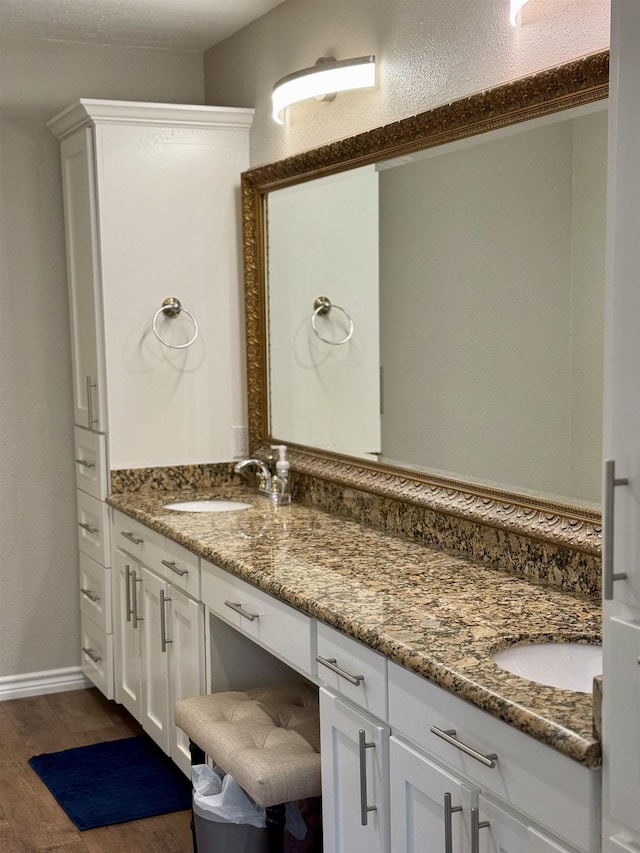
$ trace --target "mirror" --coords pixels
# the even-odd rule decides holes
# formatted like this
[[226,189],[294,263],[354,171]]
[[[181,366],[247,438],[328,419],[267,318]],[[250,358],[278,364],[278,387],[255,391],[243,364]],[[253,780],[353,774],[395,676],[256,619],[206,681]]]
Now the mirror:
[[488,503],[509,513],[509,527],[590,551],[599,546],[602,350],[606,165],[608,53],[603,53],[243,175],[251,445],[282,441],[296,449],[294,465],[314,474],[396,496],[411,483],[411,500],[484,521]]

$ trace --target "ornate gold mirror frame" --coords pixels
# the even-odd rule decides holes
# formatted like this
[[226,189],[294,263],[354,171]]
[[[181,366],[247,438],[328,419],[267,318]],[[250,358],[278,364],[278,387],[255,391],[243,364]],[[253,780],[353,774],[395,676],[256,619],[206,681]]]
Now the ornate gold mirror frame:
[[[271,190],[425,149],[606,98],[608,94],[609,51],[604,51],[423,113],[244,173],[242,178],[249,424],[250,448],[254,451],[278,438],[269,435],[265,220],[265,198]],[[349,487],[395,499],[597,555],[601,546],[601,512],[437,476],[406,468],[367,462],[290,443],[292,470]]]

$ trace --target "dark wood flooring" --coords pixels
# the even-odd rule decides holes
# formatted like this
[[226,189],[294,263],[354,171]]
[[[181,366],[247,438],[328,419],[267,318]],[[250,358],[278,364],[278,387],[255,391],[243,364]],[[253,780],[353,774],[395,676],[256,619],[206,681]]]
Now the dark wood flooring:
[[186,811],[79,832],[26,761],[33,755],[140,734],[141,728],[121,706],[107,700],[95,688],[0,702],[0,853],[26,853],[30,851],[64,851],[70,853],[133,853],[145,851],[156,853],[191,853],[190,811]]

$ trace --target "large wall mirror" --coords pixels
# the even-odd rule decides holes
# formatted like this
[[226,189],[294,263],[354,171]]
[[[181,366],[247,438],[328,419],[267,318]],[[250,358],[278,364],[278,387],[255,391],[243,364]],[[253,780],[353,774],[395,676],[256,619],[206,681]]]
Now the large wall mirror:
[[429,112],[245,173],[243,181],[250,429],[251,446],[284,442],[293,449],[293,467],[311,474],[592,552],[599,549],[607,132],[608,53],[604,52]]

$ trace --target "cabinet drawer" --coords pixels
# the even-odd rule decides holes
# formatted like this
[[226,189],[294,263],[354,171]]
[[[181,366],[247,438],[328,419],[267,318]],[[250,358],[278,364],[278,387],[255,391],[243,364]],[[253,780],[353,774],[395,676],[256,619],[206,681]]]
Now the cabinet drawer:
[[81,667],[83,672],[102,693],[109,699],[114,699],[114,683],[112,635],[106,633],[97,626],[86,616],[82,615],[81,620]]
[[76,482],[78,488],[102,501],[106,498],[108,490],[105,436],[76,426],[74,431],[75,443]]
[[163,560],[164,574],[174,587],[181,589],[196,600],[200,600],[200,577],[199,558],[187,549],[170,539],[165,539],[165,555]]
[[202,601],[211,611],[273,654],[309,677],[312,672],[312,637],[311,632],[312,620],[307,616],[216,566],[202,560]]
[[[391,662],[389,668],[389,721],[393,732],[409,739],[487,793],[494,794],[515,808],[533,817],[553,832],[585,850],[596,850],[599,842],[599,799],[600,769],[589,769],[417,675]],[[497,754],[495,768],[489,768],[430,731],[433,725],[444,731],[455,730],[455,738],[484,755]]]
[[76,491],[77,499],[78,527],[79,548],[81,552],[86,554],[99,563],[107,567],[111,565],[108,508],[106,504],[80,490]]
[[111,588],[110,575],[110,570],[93,560],[85,554],[80,553],[80,597],[81,613],[90,619],[98,627],[107,634],[112,634]]
[[113,511],[113,538],[114,546],[136,558],[137,561],[146,565],[164,577],[165,571],[162,561],[165,556],[165,540],[163,535],[121,513]]
[[[387,662],[386,658],[351,638],[323,623],[317,623],[317,637],[318,677],[323,683],[382,720],[388,720],[387,703]],[[340,671],[336,673],[331,667]]]

